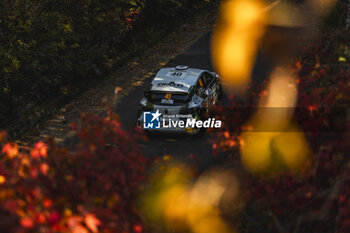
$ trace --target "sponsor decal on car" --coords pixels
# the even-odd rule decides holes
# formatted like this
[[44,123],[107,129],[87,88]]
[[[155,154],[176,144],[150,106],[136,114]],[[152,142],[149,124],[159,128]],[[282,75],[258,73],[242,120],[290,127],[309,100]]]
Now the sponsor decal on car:
[[171,95],[172,97],[171,93],[167,93],[166,95],[165,93],[164,99],[161,100],[161,103],[164,104],[173,104],[174,102],[175,101],[171,99]]
[[165,99],[170,100],[171,98],[171,93],[167,93],[164,97]]
[[158,83],[157,86],[162,87],[167,87],[165,86],[174,87],[184,87],[184,85],[180,83],[170,82],[168,83]]

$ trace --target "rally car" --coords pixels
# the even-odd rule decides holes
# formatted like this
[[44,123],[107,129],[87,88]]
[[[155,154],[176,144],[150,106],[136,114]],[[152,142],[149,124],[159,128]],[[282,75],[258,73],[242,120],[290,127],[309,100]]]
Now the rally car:
[[211,108],[216,104],[221,94],[222,87],[219,75],[214,72],[201,69],[191,68],[187,66],[178,66],[174,67],[169,67],[160,69],[153,79],[148,90],[144,92],[144,96],[139,103],[137,114],[137,126],[145,130],[153,131],[174,132],[197,133],[201,130],[189,121],[190,124],[177,124],[177,121],[195,120],[207,118]]

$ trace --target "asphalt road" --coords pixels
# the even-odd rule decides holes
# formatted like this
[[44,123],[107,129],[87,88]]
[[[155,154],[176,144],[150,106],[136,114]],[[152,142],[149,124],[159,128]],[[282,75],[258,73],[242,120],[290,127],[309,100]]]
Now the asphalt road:
[[[221,159],[212,156],[212,146],[209,141],[212,136],[207,133],[197,135],[169,134],[156,134],[148,137],[148,142],[145,142],[140,145],[144,154],[148,157],[168,155],[171,155],[174,159],[183,161],[187,160],[189,154],[193,154],[199,156],[201,159],[198,169],[204,169],[207,167],[221,162]],[[210,43],[211,33],[209,32],[200,38],[193,44],[188,47],[185,51],[168,62],[166,66],[186,65],[191,67],[212,70],[212,66],[210,56]],[[124,127],[130,130],[136,126],[136,112],[138,104],[152,79],[147,79],[141,85],[137,87],[122,99],[118,103],[116,110]]]

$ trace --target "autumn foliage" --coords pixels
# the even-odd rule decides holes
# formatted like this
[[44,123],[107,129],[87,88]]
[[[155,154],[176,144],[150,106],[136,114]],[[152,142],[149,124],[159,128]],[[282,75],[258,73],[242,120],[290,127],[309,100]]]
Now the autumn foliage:
[[[299,128],[298,132],[305,135],[312,154],[311,160],[297,173],[282,167],[278,174],[265,173],[258,176],[248,175],[244,178],[247,182],[244,186],[244,192],[247,202],[242,217],[239,232],[259,232],[263,229],[268,232],[349,232],[350,228],[350,201],[349,160],[347,155],[349,150],[349,130],[344,111],[350,104],[349,94],[350,90],[349,75],[349,55],[342,52],[345,46],[341,28],[333,32],[334,28],[328,29],[326,34],[319,38],[311,47],[307,47],[305,54],[294,61],[294,64],[290,66],[291,73],[297,77],[298,87],[298,102],[292,120]],[[225,130],[219,134],[219,138],[213,142],[214,155],[218,156],[239,154],[239,148],[246,143],[241,136],[241,132],[252,130],[248,125],[244,125],[255,107],[244,108],[244,104],[233,96],[230,106],[226,109],[219,107],[218,111],[227,122]],[[250,93],[250,103],[253,107],[257,100],[266,94],[266,82],[255,89],[259,91]],[[244,111],[223,111],[236,108]],[[236,160],[231,158],[227,161]]]
[[0,213],[1,217],[0,226],[0,232],[138,232],[144,232],[144,227],[136,211],[133,207],[133,199],[137,192],[139,183],[144,179],[146,159],[138,150],[133,137],[121,128],[120,123],[111,115],[104,117],[85,115],[77,131],[80,143],[72,153],[63,148],[57,147],[53,141],[36,143],[33,148],[19,148],[17,144],[2,141],[2,158],[0,166]]
[[[272,150],[271,160],[277,160],[276,166],[267,167],[266,171],[255,174],[240,165],[240,150],[246,143],[241,133],[252,129],[245,124],[254,110],[234,96],[227,108],[219,107],[217,112],[225,123],[223,131],[218,133],[212,144],[215,157],[224,156],[225,169],[234,169],[238,176],[226,171],[224,177],[221,170],[206,175],[200,174],[197,180],[183,167],[167,170],[167,166],[159,166],[162,171],[144,197],[146,207],[144,215],[164,222],[173,229],[182,229],[181,221],[188,225],[193,232],[205,232],[209,229],[226,229],[226,220],[234,219],[234,229],[242,233],[279,232],[309,233],[334,232],[346,233],[350,231],[350,169],[347,153],[349,149],[349,132],[345,121],[334,125],[339,117],[332,118],[332,109],[346,109],[349,105],[349,55],[340,51],[347,47],[348,40],[341,40],[340,30],[325,31],[329,33],[323,36],[289,67],[290,73],[296,77],[298,90],[298,102],[296,108],[303,111],[295,111],[292,120],[307,141],[310,157],[295,171]],[[148,228],[135,205],[142,181],[149,182],[146,170],[150,164],[138,149],[138,136],[122,129],[120,122],[114,114],[108,112],[104,117],[85,113],[79,126],[74,125],[78,138],[77,146],[72,150],[57,146],[52,140],[36,142],[32,147],[21,147],[15,143],[7,141],[5,133],[0,133],[1,152],[0,169],[0,232],[64,232],[82,233],[111,232],[134,233],[148,232]],[[63,17],[67,22],[59,23],[59,29],[66,33],[61,40],[73,42],[64,46],[74,46],[75,33],[69,25],[74,23]],[[249,104],[253,104],[267,93],[266,82],[249,92]],[[79,74],[90,73],[92,61],[81,60],[73,69]],[[127,11],[122,13],[126,20],[122,26],[129,30],[139,13]],[[15,57],[8,56],[11,69],[7,77],[21,69],[25,61],[16,61]],[[25,46],[37,46],[17,39],[18,51],[25,53]],[[66,51],[59,42],[50,45],[59,52]],[[173,3],[155,0],[150,2],[163,7]],[[165,10],[153,16],[151,21],[167,14]],[[240,197],[231,202],[221,202],[236,195]],[[152,8],[145,6],[144,11],[150,13]],[[171,156],[165,155],[162,160],[168,161]],[[90,44],[81,43],[79,50]],[[108,49],[102,46],[100,52]],[[98,27],[98,19],[93,26]],[[100,15],[101,20],[107,19]]]

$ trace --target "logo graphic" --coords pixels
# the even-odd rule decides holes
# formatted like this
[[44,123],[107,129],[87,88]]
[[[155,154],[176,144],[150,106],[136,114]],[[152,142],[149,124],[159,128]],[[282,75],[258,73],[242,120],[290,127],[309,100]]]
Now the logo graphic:
[[162,87],[168,87],[166,86],[173,87],[184,87],[184,85],[180,83],[171,82],[169,83],[158,83],[157,86]]
[[143,120],[144,118],[143,128],[148,129],[157,129],[161,128],[161,121],[160,116],[163,114],[159,113],[159,110],[155,111],[157,112],[143,112]]

